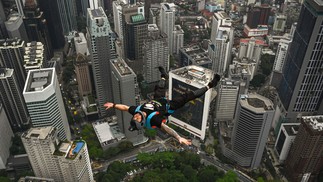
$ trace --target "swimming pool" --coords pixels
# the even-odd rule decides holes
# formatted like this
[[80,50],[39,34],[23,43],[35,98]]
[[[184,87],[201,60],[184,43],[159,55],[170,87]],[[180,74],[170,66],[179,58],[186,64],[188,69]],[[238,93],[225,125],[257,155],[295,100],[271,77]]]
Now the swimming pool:
[[84,142],[76,142],[76,146],[73,151],[73,154],[77,154],[81,149],[84,145]]

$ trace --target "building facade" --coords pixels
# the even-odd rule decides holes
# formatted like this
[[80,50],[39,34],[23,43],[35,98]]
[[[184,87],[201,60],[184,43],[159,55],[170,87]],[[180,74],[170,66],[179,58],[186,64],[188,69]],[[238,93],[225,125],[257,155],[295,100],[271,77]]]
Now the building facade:
[[25,27],[23,21],[22,16],[16,13],[11,13],[7,21],[5,23],[6,28],[9,38],[13,39],[14,38],[18,38],[27,42],[28,42],[28,38]]
[[3,106],[0,102],[0,126],[1,124],[0,131],[1,135],[0,144],[0,170],[5,169],[6,169],[7,159],[9,158],[10,154],[10,150],[9,150],[11,146],[11,139],[14,135],[14,134],[10,126],[9,121],[7,117],[6,113],[3,108]]
[[34,69],[39,69],[45,67],[45,66],[47,63],[45,62],[44,53],[45,51],[44,46],[41,42],[37,42],[33,41],[34,42],[27,43],[25,48],[24,61],[24,65],[26,73],[27,75],[28,73],[28,71]]
[[59,138],[62,140],[71,140],[71,135],[67,117],[63,99],[57,77],[56,73],[55,68],[44,68],[37,70],[30,70],[28,74],[27,79],[24,90],[23,89],[23,94],[31,120],[33,127],[39,127],[52,126],[57,128]]
[[90,74],[89,61],[88,57],[82,54],[77,54],[76,60],[74,65],[75,69],[76,77],[78,84],[78,88],[79,94],[80,96],[84,96],[88,95],[92,93],[92,84]]
[[178,54],[179,54],[180,47],[181,48],[182,48],[184,44],[184,32],[180,25],[175,25],[173,33],[174,38],[173,47],[173,53]]
[[176,12],[175,4],[173,3],[161,3],[160,18],[160,24],[159,26],[162,32],[166,34],[168,38],[168,42],[169,54],[172,55],[173,53],[173,44],[174,40],[173,32],[175,24],[175,10]]

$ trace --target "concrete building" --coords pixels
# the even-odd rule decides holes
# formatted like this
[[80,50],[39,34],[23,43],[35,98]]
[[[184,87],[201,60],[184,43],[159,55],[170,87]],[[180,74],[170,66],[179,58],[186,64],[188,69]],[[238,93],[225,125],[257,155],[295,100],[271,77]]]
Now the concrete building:
[[281,73],[282,73],[283,68],[286,58],[289,46],[291,42],[291,40],[281,39],[280,44],[279,42],[277,50],[275,60],[273,67],[273,71],[275,71]]
[[8,159],[10,155],[10,151],[9,150],[11,146],[11,139],[14,135],[9,123],[9,121],[1,103],[0,104],[0,126],[1,124],[0,131],[1,135],[0,144],[0,170],[6,169],[7,159]]
[[166,34],[168,38],[168,42],[169,54],[172,55],[174,50],[173,47],[174,37],[173,32],[175,24],[175,17],[176,7],[174,3],[161,3],[160,18],[160,24],[159,26],[162,32]]
[[174,40],[173,44],[174,42],[173,49],[173,53],[178,54],[179,54],[180,47],[181,48],[182,48],[184,44],[184,32],[180,25],[175,25],[173,33]]
[[[214,99],[216,95],[216,91],[210,88],[203,96],[185,104],[182,108],[176,110],[176,112],[169,117],[170,122],[196,136],[202,140],[206,139],[205,138],[206,131],[210,109],[210,102]],[[211,81],[214,74],[211,70],[198,66],[192,65],[173,70],[169,72],[169,89],[168,91],[170,100],[179,96],[190,90],[195,90],[203,87]]]
[[76,32],[74,39],[75,48],[76,54],[81,54],[87,56],[89,56],[90,55],[88,47],[88,44],[86,39],[83,33],[81,32],[77,33]]
[[5,68],[15,69],[14,75],[15,74],[19,87],[19,91],[23,90],[26,79],[26,73],[23,64],[23,59],[25,43],[23,40],[17,39],[4,39],[0,40],[0,65]]
[[278,15],[275,17],[275,21],[273,26],[273,30],[276,31],[284,32],[285,28],[285,26],[287,18],[285,15]]
[[147,38],[144,42],[144,48],[143,46],[144,56],[144,66],[143,73],[145,81],[148,83],[156,82],[160,80],[160,74],[158,70],[156,68],[159,66],[163,66],[167,71],[169,67],[169,53],[168,49],[167,36],[165,33],[161,33],[159,29],[156,24],[149,24],[148,27],[148,34]]
[[219,121],[232,120],[235,118],[235,114],[237,103],[239,96],[239,87],[240,83],[236,81],[228,79],[223,79],[217,90],[216,106],[215,115],[217,120]]
[[208,56],[208,55],[207,51],[203,50],[199,45],[194,45],[190,46],[187,46],[180,48],[179,54],[180,58],[180,66],[184,66],[195,65],[201,66],[205,68],[211,69],[212,67],[212,61]]
[[44,68],[46,64],[47,64],[44,59],[44,50],[45,52],[44,45],[40,42],[30,42],[29,44],[28,42],[25,48],[24,61],[24,65],[26,73],[27,75],[29,70],[38,69]]
[[252,29],[257,28],[258,25],[266,25],[268,24],[269,14],[270,16],[271,7],[268,5],[264,5],[258,6],[260,5],[255,5],[250,7],[248,12],[247,15],[247,20],[246,25],[250,28]]
[[160,25],[160,8],[155,7],[151,7],[149,13],[150,13],[148,22],[149,24],[153,24]]
[[246,95],[242,95],[237,108],[236,119],[233,130],[233,134],[231,140],[232,146],[232,150],[236,156],[231,158],[236,161],[238,165],[251,168],[251,169],[258,168],[260,164],[262,156],[270,129],[274,114],[273,104],[270,100],[264,97],[257,94],[250,94]]
[[249,39],[240,39],[240,46],[238,56],[238,58],[242,59],[243,58],[247,58],[251,60],[254,60],[258,65],[261,55],[262,49],[266,44],[264,40],[256,39],[253,37]]
[[123,7],[124,6],[128,3],[124,0],[117,0],[112,2],[113,8],[114,27],[114,31],[117,35],[119,39],[119,40],[123,40],[123,30],[124,22],[122,17],[123,9],[122,11]]
[[316,181],[319,174],[323,166],[323,155],[322,157],[323,149],[323,115],[317,115],[315,116],[303,116],[301,119],[301,123],[293,145],[292,145],[285,163],[285,168],[287,172],[290,181]]
[[30,122],[30,120],[26,106],[26,104],[23,97],[22,92],[19,87],[16,77],[14,73],[14,69],[2,68],[0,68],[0,101],[3,105],[4,103],[2,110],[4,110],[5,111],[11,125],[12,129],[16,130],[24,126],[27,126]]
[[21,138],[24,146],[28,155],[34,173],[37,177],[54,179],[54,181],[69,181],[92,182],[94,181],[91,166],[90,160],[86,143],[84,140],[68,141],[60,141],[57,137],[57,131],[54,127],[48,126],[49,127],[33,128],[29,129],[28,131],[22,134]]
[[267,25],[258,25],[258,26],[254,28],[250,28],[247,24],[245,24],[243,32],[245,36],[250,37],[261,37],[267,35],[268,35],[269,29]]
[[16,13],[12,13],[8,18],[8,19],[5,23],[6,28],[9,38],[18,38],[27,42],[28,42],[28,38],[24,24],[21,16],[20,15]]
[[110,64],[109,60],[115,58],[115,47],[113,42],[112,31],[107,17],[102,7],[97,8],[99,9],[88,9],[87,22],[88,44],[89,44],[91,57],[93,74],[94,78],[95,85],[96,95],[98,101],[99,111],[99,115],[102,117],[108,115],[110,116],[114,114],[112,110],[106,110],[103,105],[108,101],[113,102],[112,88],[111,79],[111,75],[106,73],[110,71]]
[[90,74],[89,61],[88,57],[82,54],[77,54],[77,55],[74,66],[75,67],[76,79],[78,83],[78,87],[79,95],[81,96],[85,96],[91,94],[92,94],[92,84]]
[[280,163],[283,163],[286,159],[290,150],[291,147],[295,139],[298,132],[300,123],[283,123],[278,134],[278,136],[275,143],[275,151],[278,155],[278,159]]
[[227,15],[227,13],[223,11],[221,11],[214,13],[214,15],[212,17],[211,37],[211,42],[215,42],[217,35],[217,33],[219,29],[219,27],[225,27],[229,28],[232,27],[232,22],[231,18]]
[[57,128],[58,133],[58,137],[62,140],[71,140],[71,135],[67,117],[63,99],[55,70],[55,68],[44,68],[37,70],[30,70],[28,74],[27,79],[24,90],[23,89],[23,94],[31,120],[33,127],[39,127],[52,126]]
[[291,122],[301,118],[302,115],[323,114],[323,101],[322,103],[323,95],[323,86],[322,61],[323,50],[321,46],[323,45],[323,38],[322,40],[323,29],[320,28],[322,24],[323,12],[323,3],[312,0],[306,0],[302,6],[300,16],[294,36],[287,53],[287,55],[282,73],[282,78],[278,90],[278,94],[287,114],[284,117],[286,122],[290,121]]

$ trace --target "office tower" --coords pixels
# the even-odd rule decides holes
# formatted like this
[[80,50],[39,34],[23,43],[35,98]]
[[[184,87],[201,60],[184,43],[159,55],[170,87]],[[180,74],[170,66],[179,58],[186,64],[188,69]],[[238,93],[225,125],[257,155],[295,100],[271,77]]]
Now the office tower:
[[275,152],[278,154],[279,162],[282,163],[286,160],[287,157],[291,147],[297,135],[299,128],[300,123],[283,123],[281,126],[281,127],[277,136],[278,136],[276,140],[275,147]]
[[257,94],[250,94],[248,95],[242,95],[239,102],[237,109],[236,118],[236,122],[234,126],[233,133],[231,140],[232,146],[232,150],[236,155],[235,161],[241,166],[250,167],[251,169],[259,167],[270,129],[271,125],[274,115],[274,111],[272,102],[268,99],[264,97]]
[[55,69],[56,68],[44,68],[42,69],[34,70],[30,70],[28,74],[25,86],[23,91],[23,95],[27,106],[33,127],[39,127],[52,126],[57,128],[58,133],[58,137],[62,140],[71,140],[71,135],[63,100]]
[[61,20],[57,17],[60,17],[60,12],[58,8],[58,4],[57,0],[42,0],[38,2],[39,4],[40,9],[43,11],[44,16],[47,21],[48,32],[51,40],[52,46],[55,49],[59,49],[63,47],[65,43],[65,40],[63,32]]
[[[122,103],[130,106],[135,105],[140,105],[140,99],[139,88],[136,75],[132,70],[125,62],[123,59],[118,58],[111,60],[111,70],[112,80],[114,99],[115,103]],[[118,124],[121,132],[125,134],[128,140],[132,142],[135,145],[139,144],[143,142],[145,138],[142,131],[134,132],[129,131],[128,129],[130,125],[129,122],[132,116],[128,113],[116,110],[116,115],[118,119]]]
[[24,65],[26,72],[27,75],[28,73],[28,71],[31,70],[35,69],[39,69],[43,67],[47,64],[44,59],[44,46],[41,42],[37,42],[33,41],[28,43],[27,44],[25,48],[24,61],[25,64]]
[[256,68],[256,62],[252,60],[244,59],[240,60],[234,59],[232,64],[229,65],[228,73],[228,77],[233,80],[238,81],[240,82],[240,86],[239,93],[242,94],[247,94],[250,82],[253,78],[255,74]]
[[292,145],[289,153],[285,163],[285,168],[287,172],[290,181],[315,181],[315,180],[322,169],[323,165],[323,159],[322,155],[323,151],[323,115],[318,115],[316,116],[310,116],[302,117],[300,126],[293,145]]
[[239,95],[239,82],[233,80],[227,79],[223,79],[217,90],[216,107],[215,114],[217,121],[233,120],[235,115],[236,107]]
[[258,63],[260,59],[263,46],[267,45],[266,44],[265,41],[257,39],[256,39],[253,37],[249,39],[240,39],[240,46],[238,56],[238,58],[242,59],[243,58],[247,58],[251,60],[253,60],[257,63]]
[[25,27],[23,23],[22,17],[19,14],[15,13],[11,13],[7,21],[5,23],[6,28],[9,38],[18,38],[23,40],[27,42],[28,42],[28,38]]
[[122,16],[123,10],[122,10],[124,5],[127,3],[122,0],[115,0],[117,1],[113,1],[112,6],[113,4],[113,10],[114,26],[114,30],[120,40],[123,40],[123,20]]
[[16,77],[18,84],[19,88],[19,92],[23,90],[26,78],[26,73],[23,64],[23,58],[24,52],[25,42],[19,39],[7,39],[5,40],[0,40],[0,65],[5,68],[7,68],[14,69],[14,73]]
[[323,114],[323,101],[322,103],[323,95],[323,75],[322,62],[323,50],[321,46],[323,45],[323,38],[322,40],[323,29],[321,29],[323,15],[321,14],[323,6],[323,4],[313,0],[306,0],[302,6],[301,11],[293,39],[288,50],[287,55],[282,73],[282,79],[278,91],[280,99],[286,111],[286,120],[291,122],[300,117],[304,114],[308,115],[312,113],[315,114]]
[[24,12],[25,16],[23,18],[24,23],[29,41],[32,41],[41,42],[44,44],[46,52],[45,51],[46,59],[50,59],[52,57],[53,53],[51,39],[50,39],[47,25],[47,21],[44,17],[43,11],[40,11],[38,4],[36,0],[30,0],[26,1],[23,8],[24,8]]
[[149,24],[153,24],[160,25],[160,8],[155,7],[151,7],[149,13],[150,13],[148,22]]
[[290,30],[290,36],[293,38],[297,25],[297,22],[296,22],[292,24]]
[[76,5],[74,0],[57,0],[58,10],[59,10],[60,22],[61,22],[64,35],[68,35],[68,33],[72,31],[77,29],[76,18]]
[[144,3],[145,7],[144,5],[145,9],[144,8],[145,11],[145,19],[148,20],[149,20],[150,12],[151,4],[152,0],[145,0]]
[[14,73],[15,69],[0,68],[0,101],[4,104],[3,106],[12,128],[13,129],[15,130],[20,128],[29,124],[30,120],[24,99],[22,93],[22,91],[19,86],[16,77]]
[[[1,135],[0,144],[0,170],[6,169],[7,159],[8,159],[10,155],[10,151],[9,150],[11,146],[11,139],[14,135],[9,123],[9,121],[1,103],[0,101],[0,131]],[[1,76],[0,78],[1,80]]]
[[276,31],[284,32],[285,28],[285,26],[287,18],[285,15],[278,15],[275,17],[275,21],[273,26],[273,30]]
[[250,7],[249,11],[247,14],[247,21],[246,23],[248,27],[252,29],[257,28],[258,25],[266,25],[268,24],[269,14],[270,16],[271,7],[268,5],[263,5],[261,6],[256,6]]
[[179,54],[180,58],[180,66],[197,65],[206,68],[211,69],[212,67],[212,60],[208,57],[208,53],[198,45],[194,45],[190,46],[187,46],[180,48]]
[[60,140],[57,136],[57,129],[51,126],[46,126],[48,127],[33,128],[22,134],[21,138],[27,153],[35,175],[37,177],[54,179],[54,181],[71,181],[90,182],[94,181],[87,147],[85,140],[70,141],[66,140]]
[[75,1],[76,5],[77,13],[78,16],[81,16],[86,17],[87,15],[87,8],[90,8],[89,0],[78,0],[80,1]]
[[88,44],[86,39],[83,33],[81,31],[80,33],[76,33],[74,39],[75,48],[76,54],[82,54],[86,56],[89,56],[90,55],[88,47]]
[[232,21],[230,17],[224,11],[220,11],[216,13],[215,12],[212,18],[212,19],[211,42],[208,47],[208,50],[209,56],[212,61],[212,70],[220,74],[226,73],[229,65],[231,61],[231,54],[233,42],[233,34]]
[[273,71],[275,71],[281,73],[282,73],[283,68],[286,58],[286,57],[291,40],[282,39],[279,43],[278,46],[276,54],[275,61],[273,67]]
[[77,54],[77,55],[74,66],[75,66],[76,79],[78,83],[78,88],[79,94],[80,96],[84,96],[88,95],[92,93],[92,85],[90,75],[89,65],[89,61],[88,57],[82,54]]
[[183,47],[184,41],[184,32],[180,25],[175,25],[173,33],[174,40],[173,44],[174,42],[173,49],[173,53],[178,54],[179,54],[179,49]]
[[[194,100],[187,103],[181,108],[176,110],[176,112],[170,116],[169,115],[169,120],[174,124],[184,129],[190,133],[196,136],[202,140],[206,139],[205,138],[206,130],[210,108],[210,104],[216,95],[216,92],[212,89],[210,89],[202,96]],[[169,89],[168,91],[170,100],[181,95],[190,90],[195,90],[203,87],[209,83],[212,78],[214,73],[210,70],[199,66],[192,65],[173,70],[169,72]]]
[[148,27],[148,34],[147,38],[144,42],[144,48],[143,46],[144,56],[144,66],[143,73],[145,80],[148,84],[149,83],[155,82],[160,80],[160,73],[156,68],[159,66],[161,66],[168,70],[169,64],[169,53],[168,49],[167,36],[165,33],[161,33],[156,24],[149,24]]
[[127,63],[133,70],[136,74],[142,73],[143,69],[143,55],[144,57],[143,49],[144,41],[147,37],[148,29],[147,21],[145,20],[144,13],[144,7],[140,5],[141,6],[137,5],[136,6],[127,8],[124,7],[123,9],[125,12],[130,11],[129,13],[123,14],[124,26],[124,47],[125,59]]
[[173,53],[173,44],[174,40],[173,32],[175,24],[175,10],[176,12],[175,4],[173,3],[161,3],[160,18],[160,24],[159,26],[162,32],[166,34],[168,36],[168,40],[169,54],[172,55]]
[[113,102],[113,98],[111,80],[111,75],[106,73],[111,72],[110,68],[110,64],[109,60],[115,58],[113,57],[115,49],[112,39],[111,35],[112,31],[108,19],[103,10],[101,6],[97,9],[88,9],[87,24],[88,30],[88,41],[90,49],[93,73],[97,98],[99,107],[100,116],[112,115],[114,111],[110,110],[105,110],[104,104],[108,101]]

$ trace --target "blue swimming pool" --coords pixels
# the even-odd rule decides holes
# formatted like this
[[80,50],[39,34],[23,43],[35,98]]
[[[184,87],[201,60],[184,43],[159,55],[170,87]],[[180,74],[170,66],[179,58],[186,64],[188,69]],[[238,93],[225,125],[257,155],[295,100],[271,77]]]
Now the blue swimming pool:
[[76,142],[76,146],[73,151],[73,155],[74,154],[80,153],[79,152],[84,145],[84,142]]

